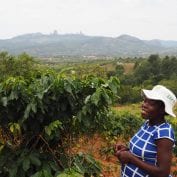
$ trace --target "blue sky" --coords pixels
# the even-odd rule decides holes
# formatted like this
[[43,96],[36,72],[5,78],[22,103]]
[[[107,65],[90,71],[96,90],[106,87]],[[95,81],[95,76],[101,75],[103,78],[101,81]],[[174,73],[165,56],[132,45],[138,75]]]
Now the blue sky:
[[128,34],[139,38],[148,40],[152,39],[177,40],[177,0],[0,0],[0,39],[6,39],[22,34],[40,32],[45,34],[49,34],[56,30],[57,30],[59,34],[70,33],[77,33],[81,32],[87,35],[106,36],[116,37],[122,34]]

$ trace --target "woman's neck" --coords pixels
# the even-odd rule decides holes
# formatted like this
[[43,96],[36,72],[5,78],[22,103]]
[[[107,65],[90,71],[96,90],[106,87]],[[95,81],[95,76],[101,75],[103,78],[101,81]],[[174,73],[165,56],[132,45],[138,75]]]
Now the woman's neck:
[[165,119],[164,117],[160,117],[162,118],[150,119],[149,120],[149,125],[151,126],[155,125],[159,125],[167,121]]

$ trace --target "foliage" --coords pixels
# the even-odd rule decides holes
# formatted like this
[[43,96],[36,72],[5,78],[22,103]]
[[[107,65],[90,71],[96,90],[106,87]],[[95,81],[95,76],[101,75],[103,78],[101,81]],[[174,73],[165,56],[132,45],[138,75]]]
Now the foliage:
[[75,155],[74,161],[73,163],[76,170],[78,172],[81,174],[84,174],[84,177],[87,177],[92,176],[97,177],[99,173],[100,175],[101,169],[100,163],[95,161],[95,160],[91,155],[87,154],[79,153],[76,157]]
[[167,56],[163,58],[161,58],[157,55],[151,55],[147,58],[142,60],[143,59],[136,60],[135,66],[134,68],[134,72],[130,74],[122,75],[119,77],[120,79],[122,89],[121,90],[119,94],[121,103],[132,103],[139,102],[141,99],[140,90],[143,88],[151,89],[154,85],[158,84],[162,84],[170,89],[177,95],[177,88],[176,84],[177,78],[177,58],[175,57],[169,57]]
[[[140,94],[142,87],[151,88],[155,84],[162,84],[173,90],[176,95],[177,91],[176,83],[177,79],[176,70],[177,66],[175,57],[166,57],[163,59],[156,55],[151,55],[148,59],[136,60],[135,68],[133,73],[125,75],[122,64],[117,66],[110,76],[109,80],[101,79],[106,77],[106,69],[101,65],[96,64],[89,67],[81,65],[80,66],[53,70],[48,67],[39,66],[29,55],[23,54],[16,57],[12,56],[5,52],[1,52],[0,55],[0,143],[0,176],[5,177],[34,177],[38,176],[45,177],[84,176],[98,176],[101,170],[100,164],[96,161],[90,155],[81,153],[77,154],[71,154],[69,150],[73,145],[75,139],[82,134],[92,134],[97,131],[106,132],[107,137],[113,139],[118,136],[128,139],[134,134],[142,123],[142,119],[131,111],[127,112],[115,112],[110,111],[110,107],[116,100],[120,103],[134,102],[138,102],[142,99]],[[175,131],[177,132],[176,123],[175,119],[170,119]],[[176,147],[173,153],[177,154]],[[121,86],[118,79],[117,76],[120,78]],[[92,76],[87,75],[93,72]],[[114,74],[116,77],[110,77]],[[116,97],[118,93],[120,97]]]
[[[177,137],[177,120],[175,119],[168,119],[168,120],[171,124],[173,128],[175,133],[175,137]],[[176,142],[176,146],[174,148],[174,153],[177,158],[177,140]]]
[[148,59],[141,62],[137,65],[135,70],[134,75],[136,78],[136,84],[139,84],[144,82],[145,81],[150,79],[153,82],[150,82],[154,85],[156,84],[163,79],[170,79],[172,75],[175,75],[176,77],[177,69],[177,59],[174,57],[169,57],[161,58],[157,55],[150,55]]
[[56,176],[60,172],[67,168],[71,168],[77,164],[77,168],[80,165],[81,172],[88,176],[100,173],[100,168],[95,160],[93,160],[91,156],[86,155],[74,156],[68,153],[68,148],[72,146],[72,139],[83,133],[87,133],[91,134],[97,131],[103,131],[109,119],[109,105],[113,103],[119,87],[119,81],[113,77],[106,81],[100,78],[91,76],[84,79],[72,78],[68,78],[62,75],[59,75],[54,72],[45,72],[39,78],[9,77],[0,83],[0,128],[1,132],[0,157],[0,176],[5,177],[32,177],[39,176],[43,177],[48,176]]
[[107,73],[108,77],[113,76],[121,77],[123,75],[125,71],[124,67],[122,63],[118,63],[113,65],[116,65],[115,70],[116,71],[110,71]]
[[36,60],[32,57],[25,53],[23,53],[17,56],[9,55],[8,52],[0,52],[0,81],[4,81],[5,80],[9,78],[7,77],[22,77],[26,79],[30,79],[34,78],[39,77],[42,75],[43,71],[48,69],[48,70],[50,69],[45,66],[39,65]]
[[[121,112],[117,113],[115,111],[111,111],[113,112],[110,112],[110,118],[111,116],[110,124],[106,126],[107,130],[107,135],[112,138],[115,137],[120,136],[127,140],[134,135],[141,125],[143,121],[140,117],[141,116],[136,115],[126,111]],[[133,126],[133,130],[132,128]]]
[[136,87],[132,87],[131,85],[121,85],[120,91],[119,94],[120,96],[119,103],[123,103],[121,104],[129,102],[133,103],[140,102],[142,100],[141,96],[140,92],[141,94],[141,87],[135,86]]
[[82,175],[76,171],[74,170],[76,169],[66,169],[65,171],[58,175],[56,176],[59,177],[83,177],[83,175]]

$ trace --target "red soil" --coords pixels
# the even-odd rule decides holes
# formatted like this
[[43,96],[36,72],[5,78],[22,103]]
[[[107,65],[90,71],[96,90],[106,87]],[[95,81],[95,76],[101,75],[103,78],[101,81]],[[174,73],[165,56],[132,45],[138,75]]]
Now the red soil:
[[[80,152],[92,154],[96,160],[98,160],[102,165],[102,169],[103,167],[102,174],[99,176],[102,177],[119,177],[120,175],[120,165],[118,162],[116,157],[110,153],[101,153],[101,150],[104,148],[110,148],[110,146],[112,146],[109,142],[97,134],[92,137],[84,137],[80,138],[76,144],[78,144],[73,148],[71,149],[72,153],[76,153]],[[173,174],[173,177],[177,176],[177,157],[173,157],[173,160],[171,170],[171,174]],[[119,142],[123,142],[121,139]]]

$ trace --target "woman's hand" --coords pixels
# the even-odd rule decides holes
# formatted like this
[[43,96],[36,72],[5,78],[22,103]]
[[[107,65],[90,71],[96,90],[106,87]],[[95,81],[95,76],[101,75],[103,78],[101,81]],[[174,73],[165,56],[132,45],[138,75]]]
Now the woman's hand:
[[119,150],[121,151],[117,151],[115,155],[116,155],[119,160],[122,164],[126,164],[130,162],[133,156],[129,151],[123,151]]
[[130,153],[128,148],[124,145],[120,144],[116,144],[114,147],[115,152],[115,156],[119,159],[119,161],[123,164],[129,163],[132,156],[132,154]]
[[120,144],[116,144],[115,146],[114,144],[114,149],[115,153],[118,151],[128,151],[129,149],[124,145]]

